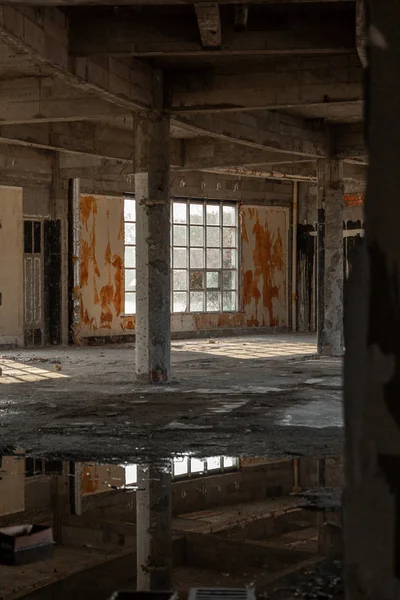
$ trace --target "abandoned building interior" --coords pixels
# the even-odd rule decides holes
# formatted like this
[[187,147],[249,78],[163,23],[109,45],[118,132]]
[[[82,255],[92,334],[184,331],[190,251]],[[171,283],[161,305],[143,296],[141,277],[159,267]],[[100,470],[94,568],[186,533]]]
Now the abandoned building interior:
[[399,2],[393,0],[10,0],[0,4],[0,600],[108,599],[134,598],[136,592],[158,592],[157,600],[213,600],[287,600],[300,597],[358,600],[397,600],[400,596],[399,480],[400,430],[399,270],[400,256],[397,149],[400,143]]

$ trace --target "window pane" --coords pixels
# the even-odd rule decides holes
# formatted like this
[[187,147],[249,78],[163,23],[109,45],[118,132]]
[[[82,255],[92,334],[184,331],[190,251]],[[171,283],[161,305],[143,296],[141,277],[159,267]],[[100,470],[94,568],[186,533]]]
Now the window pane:
[[202,292],[191,292],[190,295],[190,311],[193,312],[204,312],[204,293]]
[[223,292],[223,311],[226,311],[233,312],[237,310],[236,302],[236,298],[237,292],[231,291],[233,292]]
[[126,293],[125,294],[125,314],[135,314],[136,312],[136,293],[132,292],[128,292]]
[[179,457],[174,459],[174,475],[177,476],[182,475],[186,475],[188,472],[188,457]]
[[174,292],[173,295],[173,312],[177,313],[180,312],[186,312],[187,310],[187,293],[185,292]]
[[136,201],[133,199],[125,199],[124,202],[124,217],[125,221],[136,221]]
[[207,458],[207,471],[219,469],[221,468],[221,457],[209,457],[211,458]]
[[225,228],[224,226],[223,231],[223,246],[226,247],[231,248],[236,246],[236,229],[234,228]]
[[236,465],[236,459],[232,457],[224,457],[223,461],[224,465],[224,468],[228,468],[233,467]]
[[125,223],[125,243],[128,244],[135,244],[136,242],[136,224],[134,223]]
[[204,222],[204,205],[202,204],[190,204],[190,224],[203,224]]
[[206,209],[207,219],[207,225],[219,225],[220,223],[220,206],[218,205],[207,205]]
[[204,268],[204,250],[201,248],[196,248],[194,249],[190,249],[190,267],[193,268]]
[[186,271],[184,270],[174,270],[173,273],[173,289],[176,290],[186,290],[187,288],[187,282]]
[[125,291],[136,291],[136,270],[131,270],[125,269]]
[[223,271],[223,289],[226,290],[235,290],[236,288],[236,271]]
[[211,269],[220,268],[220,250],[214,249],[207,249],[207,269]]
[[135,268],[136,266],[136,250],[135,246],[125,246],[125,260],[124,262],[125,268]]
[[232,226],[236,225],[236,208],[231,206],[223,206],[223,225],[232,225]]
[[125,465],[125,485],[132,485],[137,483],[137,465],[133,464],[131,465]]
[[219,291],[215,292],[213,291],[211,292],[207,291],[207,312],[217,312],[221,310],[220,305],[220,293]]
[[219,272],[207,272],[207,277],[206,275],[207,283],[207,288],[210,289],[219,289],[220,286],[219,281]]
[[174,238],[173,240],[173,244],[179,246],[186,246],[187,244],[187,228],[186,226],[174,225],[173,228],[173,234]]
[[236,268],[236,263],[237,251],[235,250],[223,250],[223,268],[229,269],[233,269]]
[[204,228],[200,226],[191,226],[190,229],[190,246],[203,246],[204,244]]
[[186,248],[174,248],[173,251],[173,264],[174,268],[186,268],[187,266],[187,252]]
[[204,271],[190,271],[189,282],[190,291],[191,290],[203,290],[204,288]]
[[186,203],[182,203],[174,202],[173,205],[173,222],[175,223],[179,223],[186,224],[187,222],[187,205]]
[[220,238],[220,228],[218,227],[207,227],[207,246],[210,247],[220,247],[221,243]]
[[191,459],[191,473],[202,473],[204,470],[204,461],[202,460],[195,459]]

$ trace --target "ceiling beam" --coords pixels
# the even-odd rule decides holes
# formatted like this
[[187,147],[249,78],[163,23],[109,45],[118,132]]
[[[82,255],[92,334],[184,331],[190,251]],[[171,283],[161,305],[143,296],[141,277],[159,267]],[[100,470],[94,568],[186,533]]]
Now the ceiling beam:
[[217,3],[196,3],[195,6],[196,15],[199,29],[202,46],[205,48],[216,48],[220,47],[222,42],[221,25],[219,7]]
[[308,106],[319,106],[329,104],[345,104],[351,102],[361,102],[363,97],[362,70],[358,56],[352,55],[308,58],[301,57],[286,59],[282,58],[258,67],[257,71],[248,68],[224,69],[219,68],[185,72],[174,72],[171,79],[172,91],[172,111],[178,113],[191,112],[228,111],[270,109],[275,110]]
[[305,55],[350,53],[355,51],[355,34],[354,25],[350,19],[343,19],[342,13],[333,13],[329,20],[323,17],[317,19],[313,14],[300,12],[287,19],[284,25],[277,28],[266,22],[263,30],[238,33],[232,23],[225,23],[222,43],[208,48],[198,40],[198,33],[192,20],[177,19],[169,21],[142,16],[134,18],[116,16],[112,18],[90,18],[72,17],[70,23],[70,51],[73,56],[129,56],[144,57],[205,56],[209,57],[232,56]]
[[349,159],[358,159],[367,160],[368,152],[365,142],[364,133],[364,126],[361,122],[356,124],[348,125],[341,125],[334,127],[334,139],[335,153],[338,158]]
[[282,115],[276,112],[262,111],[255,113],[202,114],[193,115],[182,114],[173,118],[171,122],[199,136],[211,137],[218,140],[242,145],[266,151],[280,152],[305,157],[316,158],[325,156],[325,139],[322,131],[308,124],[303,120],[287,115]]
[[59,8],[46,8],[41,13],[30,8],[16,7],[8,5],[0,5],[0,41],[5,43],[19,53],[30,57],[34,64],[40,68],[41,74],[56,76],[67,85],[94,94],[98,97],[130,111],[135,110],[151,109],[154,105],[153,90],[154,77],[160,77],[159,73],[155,72],[146,64],[136,61],[126,64],[112,58],[104,60],[76,57],[71,60],[69,54],[69,35],[67,17]]

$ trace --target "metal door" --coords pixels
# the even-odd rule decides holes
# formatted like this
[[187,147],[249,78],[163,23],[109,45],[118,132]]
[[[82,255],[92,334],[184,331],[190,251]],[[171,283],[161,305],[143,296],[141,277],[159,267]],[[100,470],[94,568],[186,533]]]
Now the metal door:
[[43,286],[43,225],[42,221],[38,221],[24,220],[24,326],[25,346],[30,346],[43,345],[44,341]]

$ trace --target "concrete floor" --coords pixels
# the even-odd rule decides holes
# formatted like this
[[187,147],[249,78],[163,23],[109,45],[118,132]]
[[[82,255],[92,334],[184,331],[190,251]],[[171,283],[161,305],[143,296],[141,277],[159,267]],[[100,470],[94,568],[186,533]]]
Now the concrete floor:
[[140,460],[150,456],[168,456],[175,453],[191,452],[201,455],[283,456],[288,454],[321,456],[340,454],[342,447],[342,384],[340,359],[316,358],[314,336],[275,334],[210,340],[177,341],[172,343],[173,381],[169,385],[158,387],[140,387],[134,384],[134,349],[133,345],[3,351],[0,360],[0,438],[2,446],[21,447],[32,453],[44,456],[61,455],[65,458],[95,460]]

